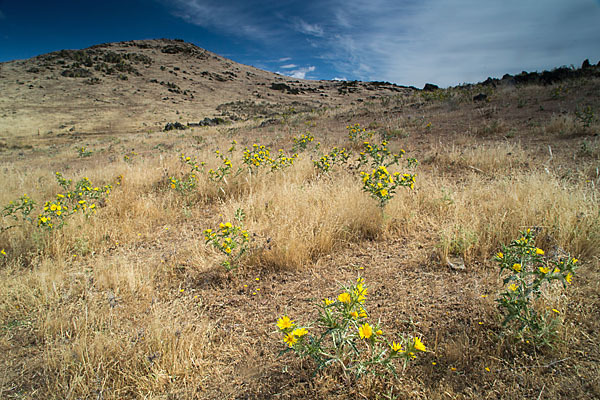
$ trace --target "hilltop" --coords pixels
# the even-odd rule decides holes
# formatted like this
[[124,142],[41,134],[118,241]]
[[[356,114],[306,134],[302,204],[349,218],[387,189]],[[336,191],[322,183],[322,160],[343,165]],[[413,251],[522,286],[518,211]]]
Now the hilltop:
[[237,63],[189,43],[178,40],[158,39],[101,44],[81,50],[64,50],[42,55],[26,60],[0,63],[0,107],[2,120],[0,131],[1,136],[57,135],[70,132],[89,133],[108,133],[116,131],[143,132],[161,127],[170,121],[197,122],[206,118],[220,117],[229,122],[258,117],[271,118],[286,113],[338,106],[364,100],[373,100],[391,94],[410,93],[411,89],[382,82],[316,81],[294,79]]

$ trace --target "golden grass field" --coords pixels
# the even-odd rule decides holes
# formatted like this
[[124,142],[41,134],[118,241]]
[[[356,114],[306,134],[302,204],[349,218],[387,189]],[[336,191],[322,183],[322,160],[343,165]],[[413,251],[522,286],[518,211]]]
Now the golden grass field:
[[[511,399],[600,398],[600,209],[598,190],[600,183],[599,100],[600,79],[561,82],[562,97],[552,96],[559,85],[487,88],[488,102],[472,103],[471,98],[481,87],[445,89],[430,95],[418,92],[293,114],[277,124],[260,127],[261,118],[230,125],[165,132],[154,130],[31,140],[29,149],[16,139],[0,152],[1,207],[25,194],[36,202],[32,223],[22,221],[0,235],[0,308],[0,399],[350,399]],[[419,336],[429,349],[397,374],[345,380],[334,367],[311,377],[315,366],[288,353],[278,356],[285,346],[275,324],[283,314],[305,323],[315,318],[317,302],[337,296],[342,285],[363,276],[370,291],[365,305],[391,338],[404,334]],[[547,252],[566,251],[581,262],[571,285],[543,293],[543,304],[560,312],[559,339],[552,348],[540,348],[502,336],[502,317],[494,300],[503,287],[493,255],[526,228],[540,229],[537,244]],[[318,173],[312,162],[335,146],[349,148],[355,156],[359,147],[350,143],[346,126],[355,122],[375,133],[373,143],[386,133],[392,151],[402,149],[419,160],[415,189],[401,188],[381,214],[376,201],[361,189],[362,183],[356,171],[337,165],[328,174]],[[250,173],[245,169],[218,186],[201,173],[196,189],[185,195],[171,189],[169,177],[181,177],[188,169],[178,158],[183,154],[207,162],[206,169],[219,166],[214,150],[226,151],[233,139],[238,143],[231,159],[234,168],[241,167],[242,150],[256,143],[291,152],[293,138],[309,131],[316,138],[288,169]],[[113,184],[111,192],[90,218],[75,213],[62,229],[39,229],[35,219],[45,203],[62,191],[54,177],[56,171],[75,181],[87,176],[94,185]],[[232,220],[240,207],[245,213],[244,227],[250,232],[250,250],[234,271],[226,271],[220,264],[224,257],[204,241],[204,230]],[[596,120],[584,127],[574,112],[584,106],[591,106]],[[85,158],[77,154],[82,146],[92,153]],[[2,218],[4,228],[14,222],[10,217]]]

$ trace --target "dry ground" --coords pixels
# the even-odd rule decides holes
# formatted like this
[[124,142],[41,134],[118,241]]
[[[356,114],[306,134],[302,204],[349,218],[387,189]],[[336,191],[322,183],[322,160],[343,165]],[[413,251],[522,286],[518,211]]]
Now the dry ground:
[[[0,199],[2,206],[25,192],[41,206],[59,191],[53,176],[56,170],[75,180],[85,175],[98,184],[114,183],[117,176],[124,177],[95,216],[89,219],[73,217],[62,230],[47,233],[28,223],[0,234],[0,245],[7,255],[0,263],[0,369],[0,398],[13,399],[178,399],[331,398],[509,399],[600,398],[600,320],[599,273],[600,219],[598,197],[600,149],[598,127],[600,80],[575,80],[552,86],[450,89],[434,93],[395,97],[293,115],[277,125],[260,127],[261,120],[251,120],[223,128],[199,128],[184,131],[41,138],[29,141],[30,148],[7,148],[0,155],[3,188]],[[428,350],[398,375],[346,381],[332,368],[312,378],[313,365],[288,354],[277,356],[283,345],[274,323],[283,313],[305,323],[316,317],[315,303],[338,294],[341,286],[361,275],[369,287],[367,308],[391,338],[404,333],[422,336]],[[582,261],[577,275],[569,289],[545,293],[548,306],[559,310],[562,323],[555,348],[538,348],[503,337],[495,298],[502,285],[492,254],[528,227],[540,227],[539,247],[566,250]],[[374,200],[361,190],[360,178],[340,166],[328,175],[317,174],[311,162],[333,146],[349,146],[345,126],[356,122],[390,138],[390,146],[420,160],[416,190],[400,190],[381,217]],[[221,193],[203,176],[196,191],[186,197],[170,189],[168,179],[186,171],[178,159],[182,153],[216,165],[213,149],[225,150],[233,138],[239,142],[233,165],[240,165],[239,149],[257,143],[290,150],[292,137],[310,131],[321,144],[320,149],[303,152],[294,166],[282,171],[232,178]],[[246,212],[245,226],[253,235],[252,252],[235,272],[226,272],[219,264],[223,258],[203,242],[203,230],[231,220],[238,207]],[[574,112],[590,105],[597,120],[585,128]],[[475,104],[471,97],[485,89],[489,101]],[[464,260],[464,269],[449,268],[447,260]],[[76,150],[85,145],[93,155],[79,158]]]

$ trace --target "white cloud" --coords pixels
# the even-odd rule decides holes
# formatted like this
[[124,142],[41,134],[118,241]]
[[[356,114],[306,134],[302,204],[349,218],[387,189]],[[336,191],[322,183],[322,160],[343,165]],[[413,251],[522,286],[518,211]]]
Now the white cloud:
[[287,65],[283,65],[279,68],[288,69],[296,68],[298,66],[295,64],[285,64]]
[[309,66],[307,67],[303,67],[290,71],[280,72],[276,72],[276,73],[298,79],[307,79],[306,76],[310,73],[315,71],[317,67],[313,66]]
[[[326,45],[331,51],[327,57],[338,71],[360,79],[389,81],[420,86],[429,81],[444,86],[483,80],[489,76],[501,77],[505,73],[517,73],[523,70],[540,70],[583,61],[586,57],[597,57],[597,45],[600,41],[600,6],[593,0],[548,0],[541,2],[534,0],[506,0],[502,2],[482,2],[478,0],[458,0],[451,2],[436,0],[411,4],[407,2],[401,3],[391,0],[366,0],[358,6],[349,7],[335,6],[336,35]],[[346,28],[346,22],[362,20],[360,29]]]
[[324,36],[324,31],[322,27],[320,25],[316,24],[310,24],[301,19],[300,19],[296,21],[295,26],[296,30],[302,33],[309,35],[320,37]]
[[336,81],[347,81],[348,79],[344,77],[335,77],[331,80]]
[[284,57],[279,59],[278,58],[278,62],[284,62],[289,61],[293,58],[289,57]]

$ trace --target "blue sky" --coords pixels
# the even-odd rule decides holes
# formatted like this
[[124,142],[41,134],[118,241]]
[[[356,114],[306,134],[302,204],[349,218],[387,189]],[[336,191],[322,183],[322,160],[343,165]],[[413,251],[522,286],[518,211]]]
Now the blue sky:
[[579,65],[588,57],[593,64],[600,60],[600,0],[292,0],[288,1],[206,0],[104,0],[54,1],[0,0],[0,61],[26,58],[65,48],[76,49],[106,42],[158,38],[180,38],[241,63],[299,78],[319,79],[377,80],[421,87],[428,81],[443,86],[485,80],[488,76],[500,77],[504,74],[547,69],[564,65]]

